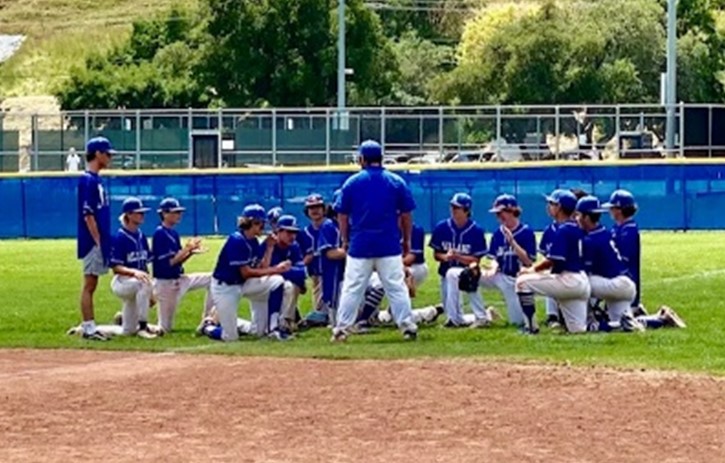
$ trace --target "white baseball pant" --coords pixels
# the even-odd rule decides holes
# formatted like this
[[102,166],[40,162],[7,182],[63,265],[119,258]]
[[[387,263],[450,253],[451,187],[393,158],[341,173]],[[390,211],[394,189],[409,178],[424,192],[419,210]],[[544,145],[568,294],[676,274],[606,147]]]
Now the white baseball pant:
[[[445,296],[443,301],[444,307],[448,320],[456,324],[461,325],[467,324],[464,318],[461,297],[462,292],[459,288],[459,278],[464,268],[460,267],[449,268],[446,273],[445,282],[446,287]],[[490,320],[485,310],[484,303],[482,296],[478,290],[468,294],[470,305],[473,313],[476,320]]]
[[365,295],[365,291],[375,270],[377,272],[384,290],[389,302],[394,321],[401,331],[418,330],[412,319],[411,302],[405,280],[404,266],[400,255],[386,257],[365,259],[348,256],[346,262],[344,278],[338,312],[337,324],[335,329],[337,332],[349,330],[355,324],[359,310]]
[[287,328],[292,328],[289,325],[294,323],[296,315],[297,303],[300,290],[296,285],[289,281],[284,281],[284,290],[283,305],[281,311],[281,317]]
[[284,279],[279,274],[246,280],[242,285],[229,285],[213,280],[211,284],[211,292],[213,303],[216,308],[222,332],[222,341],[234,341],[238,339],[237,318],[239,303],[243,296],[250,300],[253,326],[251,331],[260,336],[266,335],[268,327],[268,301],[269,293],[284,284]]
[[550,297],[556,300],[561,310],[568,331],[574,333],[587,332],[588,301],[590,296],[590,286],[588,277],[582,272],[565,272],[560,274],[542,273],[534,273],[521,275],[516,280],[516,288],[518,292],[531,292]]
[[[427,279],[429,272],[427,264],[415,264],[407,268],[412,276],[414,286],[417,288]],[[412,309],[412,317],[413,321],[416,325],[433,319],[437,312],[435,306],[430,306],[418,309]],[[392,323],[392,316],[389,311],[380,310],[378,313],[378,321],[383,324]],[[375,271],[370,279],[370,286],[374,288],[383,288],[379,277]]]
[[175,315],[182,299],[187,292],[202,289],[206,290],[202,319],[209,315],[213,306],[213,302],[209,290],[212,278],[210,273],[194,273],[187,275],[182,275],[177,279],[155,279],[155,291],[158,301],[158,325],[166,332],[170,332],[173,327]]
[[516,278],[499,272],[492,273],[484,272],[481,277],[480,282],[481,287],[489,289],[496,289],[502,294],[506,304],[509,323],[520,326],[524,325],[524,316],[518,295],[516,291]]
[[604,278],[600,276],[592,275],[589,278],[591,289],[591,296],[598,299],[602,299],[606,302],[607,310],[610,321],[615,322],[619,322],[624,314],[630,311],[632,302],[636,295],[636,287],[632,280],[626,276],[621,276],[611,279]]
[[153,287],[150,283],[145,283],[135,278],[126,276],[115,275],[111,282],[111,288],[113,293],[122,300],[122,335],[132,335],[138,332],[139,326],[139,321],[148,321],[148,316],[151,296],[153,292]]
[[427,278],[429,273],[428,265],[424,263],[422,264],[415,264],[409,267],[408,268],[413,280],[414,285],[417,289]]

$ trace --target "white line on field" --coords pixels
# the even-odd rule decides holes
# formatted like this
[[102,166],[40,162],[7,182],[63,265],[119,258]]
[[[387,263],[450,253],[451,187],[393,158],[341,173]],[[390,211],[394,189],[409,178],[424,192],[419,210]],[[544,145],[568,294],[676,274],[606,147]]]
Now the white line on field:
[[664,285],[684,281],[696,279],[703,279],[717,276],[721,275],[725,275],[725,269],[718,269],[716,270],[712,270],[686,274],[675,277],[665,278],[660,279],[649,282],[646,286],[651,286]]

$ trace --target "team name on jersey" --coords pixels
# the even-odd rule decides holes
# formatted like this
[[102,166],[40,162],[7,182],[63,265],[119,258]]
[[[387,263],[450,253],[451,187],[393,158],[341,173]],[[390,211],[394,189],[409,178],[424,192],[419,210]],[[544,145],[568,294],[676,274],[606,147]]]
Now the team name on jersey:
[[513,249],[509,246],[500,246],[495,249],[495,254],[497,257],[512,256],[517,256],[517,255]]
[[138,262],[147,261],[148,259],[148,252],[145,250],[142,250],[138,251],[133,251],[126,254],[126,261],[129,262]]
[[442,248],[446,251],[453,250],[461,254],[468,255],[472,254],[471,248],[470,244],[461,243],[455,246],[454,246],[453,242],[449,241],[441,241]]

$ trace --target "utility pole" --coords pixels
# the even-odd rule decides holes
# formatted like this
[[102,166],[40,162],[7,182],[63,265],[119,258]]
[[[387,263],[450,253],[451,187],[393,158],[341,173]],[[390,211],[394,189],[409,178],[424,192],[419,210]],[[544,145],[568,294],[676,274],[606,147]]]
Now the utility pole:
[[345,81],[346,79],[345,74],[346,70],[345,65],[346,48],[345,37],[345,0],[339,0],[338,9],[338,55],[337,78],[337,96],[338,120],[341,120],[346,106]]
[[[666,141],[667,157],[671,157],[675,146],[675,134],[676,130],[675,115],[676,100],[677,98],[676,89],[677,55],[677,32],[676,28],[677,16],[677,0],[668,0],[667,5],[667,61],[665,101],[667,118],[666,127]],[[680,143],[684,135],[680,134]],[[679,115],[684,118],[684,113]]]

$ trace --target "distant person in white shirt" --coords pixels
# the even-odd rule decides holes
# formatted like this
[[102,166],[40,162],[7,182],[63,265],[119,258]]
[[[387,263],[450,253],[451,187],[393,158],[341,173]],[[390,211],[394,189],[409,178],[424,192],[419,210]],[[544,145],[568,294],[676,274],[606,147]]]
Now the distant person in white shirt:
[[79,172],[81,165],[81,159],[76,152],[75,148],[71,147],[67,156],[66,161],[66,171],[71,172]]

